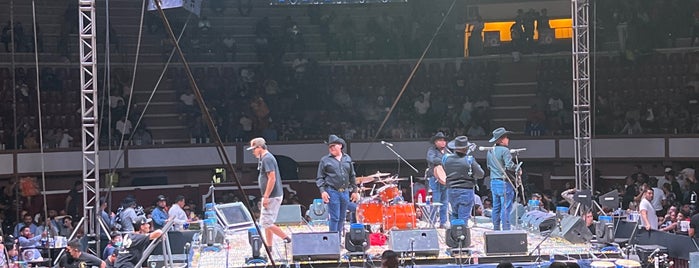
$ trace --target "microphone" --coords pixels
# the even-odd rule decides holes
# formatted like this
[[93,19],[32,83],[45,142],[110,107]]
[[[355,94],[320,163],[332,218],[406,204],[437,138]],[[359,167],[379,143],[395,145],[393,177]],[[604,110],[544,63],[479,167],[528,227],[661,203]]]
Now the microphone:
[[385,141],[381,141],[381,144],[386,145],[391,147],[395,146],[393,144]]
[[490,151],[494,150],[495,147],[487,147],[479,146],[478,149],[480,151]]
[[519,148],[517,149],[510,149],[509,152],[512,153],[517,153],[522,151],[526,151],[528,149],[526,148]]

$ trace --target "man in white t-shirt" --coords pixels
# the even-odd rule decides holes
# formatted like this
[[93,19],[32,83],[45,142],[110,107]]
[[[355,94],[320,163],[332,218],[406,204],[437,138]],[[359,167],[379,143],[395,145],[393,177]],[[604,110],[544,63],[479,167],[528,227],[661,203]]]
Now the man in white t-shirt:
[[[662,214],[663,206],[665,202],[666,198],[666,196],[661,188],[657,187],[656,187],[658,180],[657,178],[653,177],[651,177],[649,182],[649,186],[652,187],[654,193],[651,202],[656,212],[656,214]],[[661,215],[659,216],[665,216],[663,215],[665,214]]]
[[655,209],[651,203],[653,199],[654,191],[650,188],[646,188],[644,195],[639,205],[639,212],[640,212],[643,225],[646,230],[652,230],[650,229],[657,230],[658,228],[658,219],[656,214]]

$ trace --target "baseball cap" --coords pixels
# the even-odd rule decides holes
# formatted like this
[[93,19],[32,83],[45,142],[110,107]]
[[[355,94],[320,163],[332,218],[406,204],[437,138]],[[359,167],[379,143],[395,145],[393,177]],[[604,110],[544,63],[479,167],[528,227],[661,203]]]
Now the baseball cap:
[[167,201],[167,197],[166,197],[163,195],[158,195],[157,197],[157,201]]
[[134,219],[133,224],[138,226],[149,223],[153,220],[149,218],[147,218],[144,216],[138,216],[138,217]]
[[254,148],[266,145],[266,142],[264,138],[258,137],[259,138],[255,138],[250,141],[250,147],[249,147],[245,150],[253,150]]
[[664,173],[667,173],[672,172],[672,168],[670,167],[666,167],[664,171],[666,172]]

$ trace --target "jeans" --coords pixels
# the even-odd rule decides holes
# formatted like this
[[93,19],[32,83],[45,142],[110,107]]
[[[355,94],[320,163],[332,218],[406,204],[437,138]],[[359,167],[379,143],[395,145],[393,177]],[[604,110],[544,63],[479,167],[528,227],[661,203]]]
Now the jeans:
[[[430,176],[429,181],[429,185],[432,192],[432,202],[438,202],[442,204],[439,208],[439,221],[440,225],[445,225],[447,221],[448,199],[448,195],[447,186],[442,184],[438,182],[436,178]],[[436,211],[431,211],[431,219],[435,219],[434,215]]]
[[463,219],[467,223],[470,218],[474,204],[474,189],[452,188],[448,191],[449,197],[449,201],[451,205],[453,213],[457,219]]
[[[493,230],[510,230],[511,229],[510,216],[515,195],[513,187],[510,183],[498,178],[491,178],[491,190],[493,197],[493,205],[492,214]],[[502,229],[501,228],[501,221],[502,223]]]
[[358,204],[354,202],[349,202],[347,206],[347,210],[349,211],[350,215],[350,223],[357,223],[356,214]]
[[345,191],[343,193],[329,187],[325,189],[329,196],[328,210],[329,214],[329,220],[328,224],[330,232],[338,232],[342,233],[344,229],[344,224],[349,201],[349,192]]

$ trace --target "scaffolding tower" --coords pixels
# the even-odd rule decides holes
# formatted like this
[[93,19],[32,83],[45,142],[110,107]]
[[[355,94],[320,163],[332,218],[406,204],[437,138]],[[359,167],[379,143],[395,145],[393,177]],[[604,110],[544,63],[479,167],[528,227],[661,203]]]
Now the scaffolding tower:
[[589,18],[590,0],[571,0],[573,28],[572,53],[573,107],[575,174],[576,189],[581,190],[589,190],[594,193],[593,172],[592,137],[591,97],[590,64],[590,35]]
[[82,226],[88,242],[88,248],[96,253],[101,254],[99,247],[100,243],[100,224],[98,218],[100,204],[99,195],[99,185],[98,124],[98,103],[96,38],[95,33],[97,29],[95,25],[95,0],[79,0],[79,38],[81,97],[80,102],[81,106],[82,168],[83,202],[84,206],[83,213],[84,220]]

